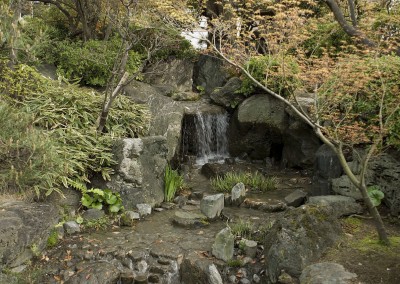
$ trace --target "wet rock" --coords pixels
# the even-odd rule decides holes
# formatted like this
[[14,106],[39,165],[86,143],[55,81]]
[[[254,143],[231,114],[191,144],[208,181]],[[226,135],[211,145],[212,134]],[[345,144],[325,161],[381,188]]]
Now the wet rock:
[[307,195],[307,193],[301,190],[298,189],[296,190],[285,197],[284,199],[288,207],[289,206],[298,207],[303,204]]
[[176,197],[175,196],[174,203],[178,205],[179,208],[181,208],[186,205],[186,204],[188,200],[188,198],[186,196],[180,195]]
[[215,195],[205,196],[201,201],[200,205],[201,211],[207,218],[212,219],[216,218],[216,217],[220,216],[221,213],[224,207],[224,194],[217,194]]
[[329,247],[333,245],[339,236],[341,229],[339,222],[326,207],[321,207],[313,205],[304,205],[299,207],[285,212],[284,216],[276,221],[265,237],[265,243],[264,247],[265,257],[268,261],[266,267],[267,275],[271,283],[277,283],[279,276],[283,270],[291,276],[296,278],[300,276],[302,270],[308,265],[319,258]]
[[242,238],[241,243],[243,246],[243,248],[245,255],[251,258],[255,258],[257,251],[257,242],[252,240],[243,239]]
[[242,284],[249,284],[252,282],[250,280],[246,278],[241,278],[243,279],[240,279],[239,283]]
[[225,228],[218,233],[217,232],[216,238],[212,246],[212,254],[216,257],[225,261],[232,259],[234,251],[234,236],[231,231],[230,228]]
[[361,200],[363,199],[360,191],[352,184],[350,180],[347,176],[343,175],[342,177],[336,178],[332,180],[332,190],[337,194],[344,196],[353,198],[357,200]]
[[93,208],[86,210],[82,215],[82,217],[86,220],[90,221],[95,220],[97,220],[105,216],[105,212],[102,210],[97,209]]
[[190,194],[190,199],[201,200],[203,197],[204,193],[200,191],[195,191]]
[[210,98],[214,103],[223,107],[227,109],[233,109],[243,101],[246,97],[242,94],[237,92],[241,87],[242,81],[237,77],[232,77],[223,87],[215,89],[212,93],[211,92]]
[[141,218],[142,217],[143,217],[151,214],[152,210],[152,209],[151,205],[147,204],[137,204],[136,206],[139,214]]
[[210,179],[219,176],[221,177],[224,176],[225,172],[224,171],[219,164],[217,164],[207,163],[203,165],[201,169],[201,173],[205,176]]
[[206,219],[207,219],[205,215],[198,213],[194,212],[180,211],[176,211],[172,221],[175,224],[182,227],[193,228],[201,227],[207,225]]
[[162,208],[167,210],[174,209],[176,206],[176,204],[167,202],[163,202],[161,205]]
[[131,226],[135,223],[134,222],[140,219],[140,217],[139,213],[132,211],[125,211],[121,216],[121,225],[124,226]]
[[134,283],[134,279],[136,275],[133,271],[125,271],[120,274],[120,280],[121,284],[130,284]]
[[246,195],[246,191],[245,186],[242,182],[237,184],[232,188],[231,193],[231,204],[234,205],[239,206],[244,200]]
[[353,214],[358,214],[364,212],[360,204],[356,203],[355,199],[350,197],[337,195],[329,195],[327,196],[316,196],[310,197],[307,203],[322,206],[330,206],[332,215],[338,218],[338,217],[347,216]]
[[71,235],[72,234],[80,232],[80,228],[79,224],[74,221],[69,221],[65,223],[64,222],[63,227],[66,233],[67,234]]
[[357,275],[353,273],[348,272],[342,265],[335,263],[325,262],[323,263],[317,263],[306,267],[302,272],[300,279],[300,284],[331,284],[338,283],[345,284],[356,283]]

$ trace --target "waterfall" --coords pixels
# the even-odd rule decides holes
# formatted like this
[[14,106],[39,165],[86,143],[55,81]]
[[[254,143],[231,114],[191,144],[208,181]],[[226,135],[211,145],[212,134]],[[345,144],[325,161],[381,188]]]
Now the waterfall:
[[218,162],[229,156],[228,151],[227,131],[228,125],[228,116],[226,112],[217,114],[213,113],[202,113],[198,111],[195,116],[195,124],[197,143],[197,155],[196,164],[201,165],[211,161],[214,162]]

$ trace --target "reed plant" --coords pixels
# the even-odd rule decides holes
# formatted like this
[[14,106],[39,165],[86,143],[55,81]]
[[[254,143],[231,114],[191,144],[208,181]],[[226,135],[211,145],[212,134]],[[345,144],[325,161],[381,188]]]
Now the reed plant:
[[183,178],[178,172],[177,170],[173,170],[169,164],[166,166],[165,173],[165,201],[170,203],[173,199],[177,191],[182,188],[184,183]]

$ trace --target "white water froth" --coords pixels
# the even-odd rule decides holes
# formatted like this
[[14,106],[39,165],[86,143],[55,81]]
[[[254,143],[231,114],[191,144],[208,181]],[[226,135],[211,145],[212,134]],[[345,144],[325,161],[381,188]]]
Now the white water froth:
[[204,113],[197,112],[195,120],[196,125],[197,143],[198,146],[196,164],[199,165],[203,165],[209,162],[223,162],[225,158],[229,157],[228,148],[227,132],[228,126],[228,117],[227,113],[216,114]]

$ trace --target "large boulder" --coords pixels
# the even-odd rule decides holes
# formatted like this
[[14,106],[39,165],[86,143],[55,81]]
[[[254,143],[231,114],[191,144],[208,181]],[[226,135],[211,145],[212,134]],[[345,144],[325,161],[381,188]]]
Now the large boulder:
[[147,68],[146,67],[144,80],[145,82],[154,86],[159,86],[163,89],[165,89],[169,92],[177,93],[182,92],[188,92],[192,91],[193,81],[193,71],[194,65],[191,60],[183,59],[176,59],[172,58],[163,62],[152,65]]
[[297,166],[304,167],[308,167],[314,164],[314,156],[321,143],[318,137],[314,133],[314,132],[310,126],[301,121],[296,118],[291,117],[289,120],[289,124],[285,131],[283,135],[283,142],[282,159],[287,167],[293,167]]
[[242,82],[238,77],[232,77],[223,87],[217,88],[211,93],[210,97],[212,101],[216,104],[221,106],[227,109],[233,109],[243,101],[247,98],[242,94],[237,92],[241,88]]
[[334,195],[328,195],[326,196],[316,196],[310,197],[307,203],[310,204],[325,206],[329,206],[333,209],[331,211],[333,216],[339,217],[348,216],[352,214],[359,214],[363,212],[363,210],[360,204],[358,204],[354,198],[346,196]]
[[314,170],[313,183],[311,191],[311,195],[317,196],[320,195],[328,195],[332,194],[332,180],[341,176],[342,172],[342,168],[339,160],[337,156],[334,152],[330,147],[326,145],[321,145],[315,155]]
[[147,84],[138,81],[134,81],[124,88],[126,95],[130,97],[135,102],[141,104],[147,104],[150,110],[151,116],[151,121],[149,127],[149,136],[162,136],[166,137],[168,152],[167,156],[169,160],[179,152],[179,145],[181,134],[182,121],[185,113],[185,104],[183,103],[176,102],[171,98],[164,96],[162,92],[156,88]]
[[400,182],[400,162],[392,156],[386,153],[384,153],[371,161],[370,168],[373,172],[373,183],[379,186],[382,191],[385,195],[383,202],[388,206],[392,214],[396,216],[400,216],[400,190],[399,186]]
[[198,61],[194,64],[193,81],[194,88],[200,89],[204,90],[205,94],[210,95],[216,88],[224,86],[227,81],[229,77],[228,73],[224,69],[222,60],[218,58],[212,56],[206,55],[200,55]]
[[339,236],[341,229],[339,222],[331,213],[331,207],[309,205],[302,206],[285,212],[284,216],[276,222],[266,235],[264,249],[267,266],[268,278],[271,283],[277,283],[279,276],[283,270],[291,276],[298,278],[305,267],[320,258],[327,249],[334,244]]
[[38,203],[29,203],[21,201],[5,201],[0,204],[0,271],[2,267],[14,268],[26,264],[30,259],[38,254],[46,247],[48,238],[51,230],[57,224],[59,216],[58,208],[52,204]]
[[251,159],[260,160],[270,156],[274,145],[282,145],[283,141],[282,136],[286,129],[288,116],[285,111],[285,105],[281,102],[274,98],[265,94],[258,94],[250,97],[243,102],[234,113],[229,130],[229,149],[232,156],[239,156],[245,152]]
[[163,188],[164,178],[164,172],[167,161],[168,152],[167,147],[166,138],[162,136],[152,136],[141,138],[128,138],[118,141],[114,148],[114,154],[118,163],[116,170],[116,174],[112,176],[111,181],[107,183],[108,188],[120,193],[126,209],[135,209],[137,204],[146,203],[153,206],[161,203],[164,199],[164,192]]

